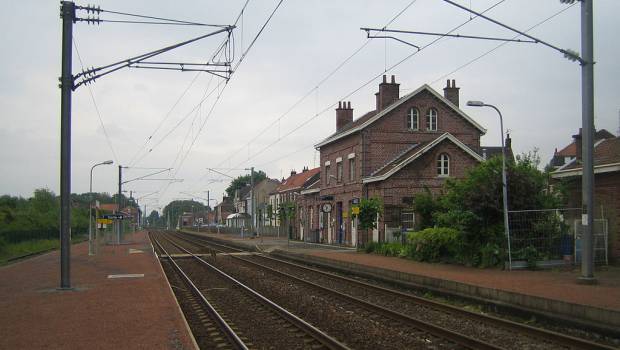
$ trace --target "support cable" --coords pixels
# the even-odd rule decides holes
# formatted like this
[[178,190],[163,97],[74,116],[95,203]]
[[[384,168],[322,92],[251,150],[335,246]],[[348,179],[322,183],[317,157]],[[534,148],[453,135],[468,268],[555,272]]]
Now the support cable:
[[[387,68],[387,71],[383,71],[373,76],[367,81],[357,88],[337,100],[340,101],[344,100],[353,95],[374,81],[386,72],[392,70],[429,47],[433,45],[443,38],[442,36],[419,48],[421,49],[410,54],[391,66]],[[330,110],[336,106],[338,102],[334,102],[325,108],[320,112],[309,118],[304,121],[296,127],[284,135],[279,139],[269,144],[253,154],[249,159],[255,158],[256,157],[279,142],[283,139],[297,131],[324,113]],[[473,19],[469,19],[447,32],[449,34],[462,27],[478,17],[474,17]],[[485,10],[481,13],[486,13],[507,0],[501,0],[496,3]],[[235,167],[245,163],[245,160],[237,164]]]
[[[111,140],[108,134],[95,98],[91,87],[88,85],[88,90],[99,121],[101,127],[105,137],[107,145],[108,145],[117,164],[120,164],[119,159],[112,145]],[[77,40],[74,34],[73,39],[73,45],[77,55],[78,59],[83,71],[84,67],[82,59],[77,46]]]
[[[277,123],[278,123],[311,95],[317,91],[320,86],[321,86],[334,75],[371,42],[367,40],[355,50],[350,55],[331,71],[312,88],[292,105],[281,115],[264,128],[255,136],[252,139],[228,156],[225,160],[218,164],[218,166],[223,164],[226,160],[231,158],[238,154],[239,152],[247,147],[256,140]],[[416,2],[418,0],[413,0],[393,17],[393,18],[389,20],[385,26],[387,26],[391,24]]]
[[[434,80],[431,84],[434,84],[442,80],[456,72],[472,64],[495,51],[507,44],[511,42],[504,42],[497,45],[491,49],[463,64],[450,72],[445,74]],[[525,32],[528,32],[547,22],[552,19],[568,10],[578,3],[574,3],[569,6],[564,8],[534,25],[525,30]],[[518,34],[513,37],[513,39],[522,35]]]
[[224,32],[228,32],[234,29],[234,25],[229,27],[225,28],[209,33],[172,45],[123,60],[103,66],[89,69],[78,74],[73,78],[76,80],[82,78],[77,84],[74,84],[73,89],[74,90],[81,85],[92,82],[101,77],[124,68],[143,62],[143,61],[161,54],[186,45],[211,36]]
[[[153,137],[159,130],[167,119],[171,116],[172,112],[188,92],[202,72],[198,72],[190,83],[168,112],[155,129],[145,141],[142,147],[140,147],[132,159],[131,163],[136,164],[152,151],[157,145],[150,148],[148,152],[134,162],[134,160],[141,151],[146,147]],[[225,39],[216,52],[212,56],[208,62],[213,62],[219,54],[226,47],[231,45],[227,45],[231,37],[231,33],[229,31],[229,37]],[[245,10],[248,5],[250,0],[246,0],[241,10],[237,16],[232,26],[236,27]],[[203,94],[203,98],[194,109],[187,114],[186,117],[190,115],[198,106],[201,106],[205,99]],[[181,124],[177,124],[174,128],[163,137],[162,141],[175,129]],[[234,47],[232,47],[233,54],[231,56],[227,61],[231,63],[234,58]],[[211,83],[211,79],[205,89],[205,94]]]
[[553,49],[563,54],[570,59],[579,61],[582,65],[587,63],[573,51],[569,50],[562,49],[551,44],[547,42],[537,38],[526,33],[518,30],[498,21],[486,16],[482,13],[477,12],[454,2],[450,0],[443,0],[443,1],[466,11],[484,19],[507,29],[530,39],[536,42]]

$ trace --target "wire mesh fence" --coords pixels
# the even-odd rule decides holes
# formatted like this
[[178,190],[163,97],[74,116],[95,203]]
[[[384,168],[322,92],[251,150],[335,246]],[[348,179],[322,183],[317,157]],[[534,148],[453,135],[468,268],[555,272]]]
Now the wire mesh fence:
[[[513,262],[513,266],[538,264],[551,265],[579,262],[581,254],[581,208],[564,208],[562,209],[534,210],[509,211],[510,244],[509,259]],[[596,263],[607,263],[607,219],[597,219],[593,228],[595,260]]]

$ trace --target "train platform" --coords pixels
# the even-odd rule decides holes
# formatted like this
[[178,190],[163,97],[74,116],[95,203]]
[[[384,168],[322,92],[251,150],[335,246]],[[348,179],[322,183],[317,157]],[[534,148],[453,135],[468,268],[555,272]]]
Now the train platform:
[[209,233],[204,235],[260,251],[334,268],[342,271],[418,287],[437,295],[453,296],[475,300],[512,311],[580,323],[588,327],[620,334],[620,267],[608,266],[595,269],[596,285],[588,285],[577,283],[580,273],[579,269],[521,270],[480,269],[456,265],[423,263],[401,258],[381,256],[376,254],[367,254],[353,249],[326,245],[289,241],[285,238],[269,237],[242,237],[235,235]]
[[193,349],[197,348],[152,248],[145,232],[127,235],[127,244],[101,246],[97,255],[88,256],[88,242],[73,245],[71,249],[71,290],[58,290],[60,283],[59,251],[55,251],[6,266],[0,268],[0,328],[2,332],[0,339],[0,349]]

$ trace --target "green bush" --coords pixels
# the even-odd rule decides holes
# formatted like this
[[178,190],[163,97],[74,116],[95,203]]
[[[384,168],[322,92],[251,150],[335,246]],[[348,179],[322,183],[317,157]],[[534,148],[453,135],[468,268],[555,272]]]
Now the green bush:
[[371,253],[375,252],[377,248],[379,245],[379,243],[375,242],[368,242],[364,247],[365,254],[366,253]]
[[422,261],[435,262],[449,260],[454,260],[459,251],[460,241],[460,235],[458,231],[451,228],[439,227],[437,228],[428,228],[421,231],[413,232],[408,234],[408,244],[410,247],[407,252],[408,256],[415,260]]
[[374,242],[370,242],[364,246],[364,251],[367,253],[374,253],[386,256],[402,257],[406,256],[406,246],[404,246],[400,243]]
[[496,266],[500,264],[503,259],[502,254],[502,250],[499,245],[490,243],[485,244],[480,250],[480,261],[478,266],[483,268]]

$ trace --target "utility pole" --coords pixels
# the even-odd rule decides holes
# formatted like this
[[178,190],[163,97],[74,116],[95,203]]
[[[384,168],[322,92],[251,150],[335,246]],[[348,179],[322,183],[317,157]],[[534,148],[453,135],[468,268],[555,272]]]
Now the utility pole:
[[[118,191],[117,206],[117,210],[116,214],[119,215],[121,214],[122,202],[121,198],[122,194],[122,167],[120,164],[118,167]],[[120,243],[122,232],[122,220],[120,220],[116,219],[117,227],[117,244],[121,244]]]
[[209,212],[211,212],[212,211],[210,205],[210,192],[211,191],[207,190],[207,224],[209,224],[209,219],[208,221],[209,216]]
[[72,73],[72,34],[73,24],[75,20],[75,4],[64,0],[61,4],[61,14],[63,26],[62,39],[62,74],[60,79],[61,97],[61,143],[60,188],[61,213],[60,218],[60,246],[61,250],[60,254],[61,274],[60,289],[63,290],[71,289],[70,272],[71,220],[71,205],[70,201],[71,187],[71,106],[72,92],[74,80]]
[[250,178],[251,186],[251,208],[250,212],[251,216],[251,228],[252,232],[257,233],[253,230],[255,230],[255,222],[254,224],[255,214],[254,216],[255,211],[254,198],[255,198],[254,189],[254,167],[251,167],[251,180]]
[[593,252],[593,239],[594,179],[593,156],[594,126],[594,75],[593,68],[594,64],[593,49],[593,0],[582,0],[581,7],[581,48],[583,61],[581,62],[582,78],[582,157],[583,161],[582,168],[582,221],[583,231],[582,264],[580,282],[587,284],[596,284],[593,272],[594,259]]
[[[121,69],[131,67],[153,69],[162,69],[161,65],[148,61],[153,57],[192,43],[218,34],[227,32],[230,36],[235,26],[218,26],[222,28],[212,32],[172,45],[111,64],[87,70],[73,76],[72,71],[72,58],[73,40],[72,36],[73,24],[79,21],[83,21],[92,24],[100,24],[102,20],[95,18],[78,18],[75,11],[80,10],[98,14],[103,11],[99,7],[89,6],[76,6],[72,1],[61,1],[60,16],[62,20],[62,41],[61,60],[62,64],[60,81],[61,95],[61,109],[60,192],[60,290],[71,289],[70,273],[71,209],[70,197],[71,193],[71,107],[72,91],[85,84],[92,82],[101,77]],[[232,72],[229,61],[217,65],[227,67],[226,71],[217,68],[211,68],[212,64],[170,63],[165,69],[185,71],[203,71],[228,80]],[[205,26],[209,24],[180,21],[174,21],[190,25]],[[117,229],[119,242],[123,225],[119,224]],[[205,66],[201,67],[188,69],[185,65]],[[120,211],[120,183],[119,185],[118,213]],[[158,24],[174,24],[165,20]]]

